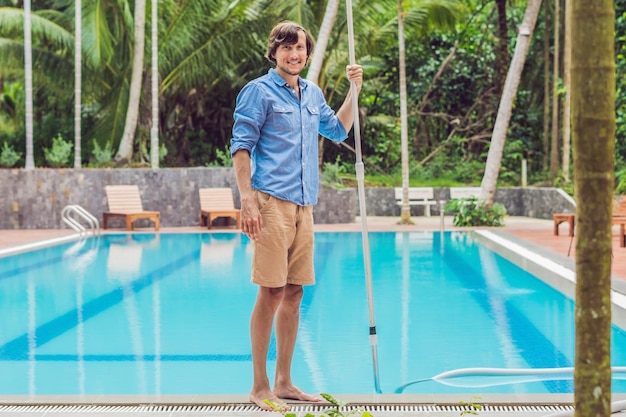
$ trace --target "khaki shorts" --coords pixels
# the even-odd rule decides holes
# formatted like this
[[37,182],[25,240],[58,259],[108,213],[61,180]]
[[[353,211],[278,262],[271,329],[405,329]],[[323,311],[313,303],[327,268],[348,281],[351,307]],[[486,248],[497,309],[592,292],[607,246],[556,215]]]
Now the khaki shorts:
[[262,216],[263,226],[259,239],[253,242],[254,249],[251,281],[259,286],[278,288],[287,284],[304,285],[313,285],[315,281],[313,261],[314,243],[312,206],[299,206],[293,203],[276,198],[266,193],[255,191],[258,207]]

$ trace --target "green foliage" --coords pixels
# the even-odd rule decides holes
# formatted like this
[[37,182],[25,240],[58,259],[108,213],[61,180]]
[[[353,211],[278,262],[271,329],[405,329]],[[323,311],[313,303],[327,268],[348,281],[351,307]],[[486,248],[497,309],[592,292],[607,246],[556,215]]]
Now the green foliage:
[[410,175],[411,181],[415,180],[421,183],[426,183],[431,186],[447,186],[463,184],[473,184],[480,183],[484,170],[484,161],[472,158],[463,160],[463,156],[451,153],[439,152],[431,159],[428,164],[420,165],[414,162],[410,164]]
[[93,143],[93,150],[92,152],[94,159],[93,163],[91,165],[95,167],[108,167],[113,165],[113,151],[112,146],[110,141],[107,141],[104,147],[102,149],[94,138]]
[[453,224],[458,227],[483,226],[504,226],[503,220],[506,214],[506,209],[502,204],[498,203],[488,206],[481,200],[475,197],[467,197],[469,198],[454,199],[450,200],[445,206],[445,211],[450,211],[454,213]]
[[621,168],[616,171],[615,176],[616,182],[617,184],[615,190],[615,194],[620,195],[625,195],[626,193],[626,166],[622,166]]
[[2,151],[0,153],[0,166],[9,168],[15,166],[17,162],[21,159],[21,153],[19,153],[11,146],[5,141],[3,145]]
[[215,149],[215,156],[216,160],[212,162],[207,163],[206,166],[221,167],[233,167],[233,161],[230,152],[230,148],[227,144],[222,151],[222,149]]
[[[236,95],[246,81],[267,72],[264,44],[269,28],[281,18],[298,16],[314,33],[325,9],[314,2],[275,2],[247,1],[176,2],[163,0],[159,9],[159,49],[161,137],[167,148],[159,147],[160,158],[169,166],[232,166],[232,160],[221,151],[231,135],[232,116]],[[420,2],[409,2],[405,21],[409,149],[412,183],[437,185],[474,184],[480,181],[499,99],[496,89],[497,15],[492,4],[482,8],[485,2],[447,2],[427,2],[434,12],[417,16]],[[398,179],[401,167],[399,103],[399,78],[396,9],[390,2],[361,2],[356,11],[361,62],[366,72],[360,103],[363,110],[362,130],[363,159]],[[132,13],[125,2],[111,2],[106,13],[99,13],[100,2],[90,2],[83,7],[89,26],[101,28],[83,32],[86,71],[83,75],[83,135],[116,148],[123,131],[133,47]],[[73,70],[73,36],[66,23],[74,20],[72,2],[44,1],[37,9],[43,11],[33,22],[34,50],[38,65],[34,66],[35,90],[34,151],[35,165],[46,165],[43,149],[51,146],[51,138],[58,133],[71,138],[73,122],[73,89],[67,89],[68,76]],[[543,118],[543,48],[531,48],[517,93],[498,181],[505,185],[519,184],[520,158],[528,159],[528,176],[538,182],[544,179],[542,126]],[[0,94],[0,144],[5,140],[16,149],[23,152],[24,118],[23,54],[11,46],[24,41],[19,29],[19,2],[9,1],[0,13],[0,20],[8,23],[0,29],[0,37],[10,40],[2,49],[3,90]],[[616,0],[616,157],[626,158],[626,0]],[[319,83],[332,107],[338,109],[347,90],[344,69],[346,48],[342,25],[337,24],[332,33]],[[456,31],[432,30],[439,25],[423,25],[423,18],[435,17],[437,8],[461,5],[468,9],[467,20],[461,17]],[[509,27],[509,53],[514,49],[518,23],[523,17],[525,2],[511,2],[507,8]],[[323,161],[354,160],[354,153],[344,146],[325,146]],[[532,42],[539,45],[544,32],[544,18],[541,14]],[[435,82],[434,77],[456,43],[456,52]],[[91,142],[82,146],[83,158],[91,157]],[[436,157],[419,163],[444,144]],[[141,116],[139,129],[148,120]],[[430,91],[427,102],[421,100]]]
[[[469,410],[465,410],[460,413],[461,416],[468,415],[478,415],[478,411],[482,410],[482,405],[481,405],[474,401],[460,401],[459,403],[462,405],[466,406],[470,409]],[[472,398],[475,400],[479,400],[481,398],[477,396]]]
[[[350,410],[345,409],[348,404],[336,399],[328,393],[320,393],[321,396],[335,406],[334,408],[330,408],[324,411],[319,417],[348,417],[357,414],[363,417],[373,417],[370,413],[359,408]],[[283,414],[284,417],[296,417],[295,413],[289,411],[286,407],[275,404],[267,399],[263,401],[270,406],[273,410]],[[307,413],[304,417],[317,417],[311,413]]]
[[223,149],[225,150],[217,149],[215,151],[216,157],[220,164],[220,166],[228,167],[232,167],[233,165],[233,161],[230,153],[230,149],[228,145]]
[[346,173],[346,169],[344,165],[342,165],[339,156],[334,163],[327,162],[323,164],[323,172],[322,170],[323,184],[334,187],[343,187],[342,175]]
[[561,172],[556,179],[554,185],[555,187],[560,188],[564,191],[571,196],[574,196],[574,185],[572,181],[571,180],[567,181],[562,174]]
[[52,147],[50,148],[45,148],[44,151],[45,158],[49,165],[56,168],[60,167],[67,166],[69,160],[72,153],[72,149],[73,147],[72,143],[64,141],[63,137],[60,133],[55,137],[53,138]]

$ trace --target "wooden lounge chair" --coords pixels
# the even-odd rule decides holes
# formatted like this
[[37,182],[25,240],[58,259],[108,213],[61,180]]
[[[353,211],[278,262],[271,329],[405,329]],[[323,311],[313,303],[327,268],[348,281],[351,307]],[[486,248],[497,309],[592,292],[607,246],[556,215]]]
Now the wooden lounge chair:
[[139,219],[150,219],[154,224],[155,230],[159,231],[160,223],[160,213],[157,211],[144,211],[142,205],[141,198],[139,192],[138,186],[134,185],[110,185],[105,187],[109,211],[103,213],[103,228],[107,229],[108,222],[109,218],[118,217],[124,218],[126,223],[126,230],[133,230],[135,221]]
[[199,189],[200,207],[200,223],[202,227],[206,226],[209,230],[212,226],[212,222],[217,218],[225,217],[234,219],[236,223],[236,228],[240,229],[240,210],[234,207],[234,200],[231,188],[203,188]]

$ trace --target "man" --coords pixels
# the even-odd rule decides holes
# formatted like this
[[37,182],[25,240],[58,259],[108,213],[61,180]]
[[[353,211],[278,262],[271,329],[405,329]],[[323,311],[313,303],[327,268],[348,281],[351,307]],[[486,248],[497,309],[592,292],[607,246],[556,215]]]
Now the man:
[[[317,203],[319,179],[318,166],[318,133],[335,141],[344,141],[353,123],[352,98],[349,92],[337,114],[328,106],[319,87],[300,77],[313,50],[314,40],[303,27],[293,22],[286,21],[275,26],[270,33],[266,58],[276,65],[265,75],[249,82],[239,93],[235,110],[231,150],[241,201],[242,231],[254,242],[251,281],[259,286],[250,324],[254,378],[249,400],[266,410],[271,409],[263,400],[268,400],[279,406],[286,406],[281,400],[288,399],[317,402],[320,398],[304,393],[293,384],[290,371],[298,327],[300,306],[304,285],[314,285],[313,250],[313,225],[312,206]],[[277,344],[277,357],[274,387],[270,389],[266,366],[267,356],[274,319]],[[347,77],[360,90],[362,83],[362,68],[358,65],[347,66]]]

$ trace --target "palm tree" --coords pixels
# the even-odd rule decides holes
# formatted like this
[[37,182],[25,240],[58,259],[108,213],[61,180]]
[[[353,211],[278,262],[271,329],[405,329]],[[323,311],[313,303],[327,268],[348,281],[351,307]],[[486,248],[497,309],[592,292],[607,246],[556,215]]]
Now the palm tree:
[[578,223],[576,241],[576,338],[574,388],[575,392],[575,417],[597,416],[609,416],[611,412],[611,261],[612,255],[611,225],[614,179],[613,163],[606,163],[613,160],[615,144],[615,41],[614,26],[615,12],[612,0],[572,0],[572,27],[577,28],[572,34],[571,76],[572,122],[574,161],[574,183],[577,200],[576,217]]
[[326,50],[337,14],[339,6],[339,0],[328,0],[324,15],[323,21],[318,34],[314,50],[307,74],[307,80],[317,83],[322,67]]
[[126,118],[123,135],[115,159],[119,162],[130,162],[133,152],[134,139],[139,113],[139,108],[141,96],[141,89],[144,59],[145,27],[146,0],[135,0],[134,27],[134,37],[132,70],[130,84],[130,88]]
[[[400,224],[410,224],[409,185],[408,133],[407,99],[404,27],[404,4],[403,0],[398,0],[398,33],[399,55],[400,110],[401,126],[401,143],[402,187],[403,191],[402,195],[401,214]],[[415,14],[425,16],[421,21],[423,26],[427,26],[434,21],[441,27],[453,27],[456,20],[456,16],[455,11],[459,9],[460,5],[455,4],[442,1],[414,1],[408,2],[411,7],[411,11]],[[431,15],[431,21],[427,20],[427,15]]]
[[[121,134],[119,115],[124,114],[125,102],[125,86],[123,74],[130,61],[127,57],[129,49],[128,23],[133,21],[126,1],[103,0],[96,2],[89,2],[79,9],[82,15],[82,22],[79,51],[84,65],[81,71],[81,107],[91,109],[96,121],[96,125],[90,128],[88,135],[103,143],[110,142],[115,145]],[[31,21],[32,36],[38,40],[32,49],[32,53],[37,62],[32,75],[38,86],[46,89],[47,94],[55,94],[59,101],[75,98],[74,92],[67,89],[65,80],[68,74],[76,70],[76,36],[66,29],[75,18],[74,1],[68,1],[56,10],[39,10],[31,15],[31,19],[25,19],[24,10],[10,7],[0,7],[0,32],[5,40],[0,43],[0,56],[8,58],[0,60],[0,72],[11,74],[26,72],[23,63],[26,31],[24,26],[27,20]],[[25,35],[18,37],[18,29]],[[26,125],[30,130],[34,122]]]
[[151,88],[152,110],[151,142],[150,151],[151,167],[154,169],[159,167],[159,85],[158,62],[158,0],[152,0],[151,39]]
[[81,96],[82,90],[81,88],[82,82],[82,5],[81,0],[75,0],[75,50],[74,54],[75,74],[75,112],[74,116],[75,122],[75,135],[74,158],[74,168],[78,169],[81,168]]
[[552,130],[551,141],[550,164],[550,171],[551,179],[554,183],[558,175],[559,161],[559,126],[560,104],[559,87],[560,49],[560,0],[555,0],[554,5],[554,46],[553,57],[552,110]]
[[402,187],[401,215],[400,224],[411,224],[410,214],[409,194],[408,190],[409,186],[408,138],[408,126],[406,80],[405,49],[404,26],[403,24],[404,16],[403,0],[398,0],[398,33],[399,55],[399,79],[400,101],[401,137],[401,143]]
[[522,24],[519,29],[514,56],[508,72],[493,131],[484,174],[482,181],[480,198],[489,205],[493,204],[496,190],[498,174],[507,131],[513,105],[530,42],[541,5],[541,0],[529,0],[526,9]]
[[30,0],[24,0],[24,62],[26,105],[26,151],[25,170],[34,169],[33,132],[33,108],[32,85],[32,54],[31,19],[31,4]]
[[565,15],[564,58],[564,67],[563,71],[564,75],[564,80],[565,94],[563,105],[563,118],[562,122],[563,130],[563,144],[562,167],[563,177],[566,182],[570,181],[571,135],[571,47],[571,38],[572,34],[571,25],[572,21],[571,12],[572,7],[571,0],[565,0]]

